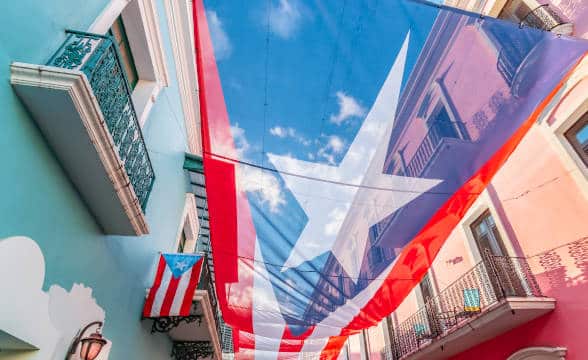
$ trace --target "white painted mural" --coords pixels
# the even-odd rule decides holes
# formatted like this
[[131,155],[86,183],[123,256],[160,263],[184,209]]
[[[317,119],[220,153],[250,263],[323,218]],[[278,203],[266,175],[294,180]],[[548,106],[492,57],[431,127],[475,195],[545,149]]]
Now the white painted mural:
[[[45,275],[45,262],[43,254],[36,242],[29,238],[19,236],[0,240],[0,351],[0,359],[22,359],[63,360],[72,341],[80,329],[92,321],[105,321],[105,313],[92,296],[92,288],[75,283],[69,291],[57,285],[51,285],[48,292],[42,291]],[[109,340],[97,360],[107,360],[111,342]],[[75,356],[70,359],[79,359]],[[88,333],[96,329],[92,328]]]

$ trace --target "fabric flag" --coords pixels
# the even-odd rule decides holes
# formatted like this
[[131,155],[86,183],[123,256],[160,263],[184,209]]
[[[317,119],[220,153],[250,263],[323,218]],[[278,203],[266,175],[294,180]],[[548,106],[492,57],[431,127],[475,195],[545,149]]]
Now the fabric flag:
[[195,290],[198,285],[203,264],[204,258],[201,254],[189,254],[175,253],[173,254],[161,254],[159,260],[153,284],[149,291],[143,310],[143,317],[147,318],[177,316],[189,316]]
[[224,320],[232,327],[239,356],[265,358],[309,356],[335,359],[348,336],[375,325],[392,312],[424,276],[446,239],[516,147],[588,49],[587,42],[443,7],[402,0],[376,1],[252,1],[228,4],[198,0],[194,2],[195,40],[203,137],[204,163],[217,291]]

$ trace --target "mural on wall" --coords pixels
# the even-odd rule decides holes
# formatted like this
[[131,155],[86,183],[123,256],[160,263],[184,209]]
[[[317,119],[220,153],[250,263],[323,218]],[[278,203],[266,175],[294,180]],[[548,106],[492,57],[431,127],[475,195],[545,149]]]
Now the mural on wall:
[[[61,360],[66,358],[66,352],[80,328],[93,321],[105,321],[105,312],[96,302],[92,295],[92,289],[81,284],[73,284],[69,291],[57,285],[51,285],[47,292],[42,290],[45,277],[45,262],[43,254],[36,242],[29,238],[19,236],[0,240],[0,282],[2,289],[0,299],[0,346],[11,359],[25,359]],[[109,340],[98,356],[97,360],[107,360],[111,344]],[[76,355],[71,359],[79,359]]]

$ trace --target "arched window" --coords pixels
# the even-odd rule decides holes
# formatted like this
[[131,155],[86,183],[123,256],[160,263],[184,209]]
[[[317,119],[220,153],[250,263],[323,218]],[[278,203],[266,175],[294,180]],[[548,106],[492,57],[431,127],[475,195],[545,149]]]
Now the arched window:
[[564,360],[567,350],[566,348],[556,347],[528,347],[520,350],[511,355],[507,360]]

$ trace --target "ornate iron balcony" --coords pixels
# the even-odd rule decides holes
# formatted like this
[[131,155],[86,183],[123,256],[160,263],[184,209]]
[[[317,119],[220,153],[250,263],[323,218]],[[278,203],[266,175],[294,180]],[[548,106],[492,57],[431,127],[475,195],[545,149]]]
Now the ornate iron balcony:
[[131,97],[131,91],[118,50],[110,36],[106,36],[67,30],[67,39],[46,65],[73,70],[79,70],[85,74],[93,91],[119,156],[141,207],[144,212],[155,178],[154,173]]
[[513,258],[486,254],[485,259],[479,263],[450,285],[439,293],[439,295],[428,300],[425,305],[400,324],[394,328],[391,347],[382,350],[385,359],[400,359],[419,351],[422,345],[431,342],[435,342],[460,328],[466,327],[473,320],[507,299],[518,298],[538,298],[543,296],[527,262],[525,258]]
[[421,176],[423,171],[431,159],[438,146],[444,139],[451,138],[469,140],[469,136],[464,124],[461,122],[452,121],[448,122],[436,122],[430,127],[415,153],[407,165],[405,171],[407,175],[415,177]]
[[550,9],[548,4],[542,4],[528,13],[521,21],[521,25],[522,25],[548,31],[553,31],[557,33],[568,34],[572,30],[567,27],[561,31],[554,31],[559,27],[564,27],[564,25],[570,25],[563,20],[559,15]]

